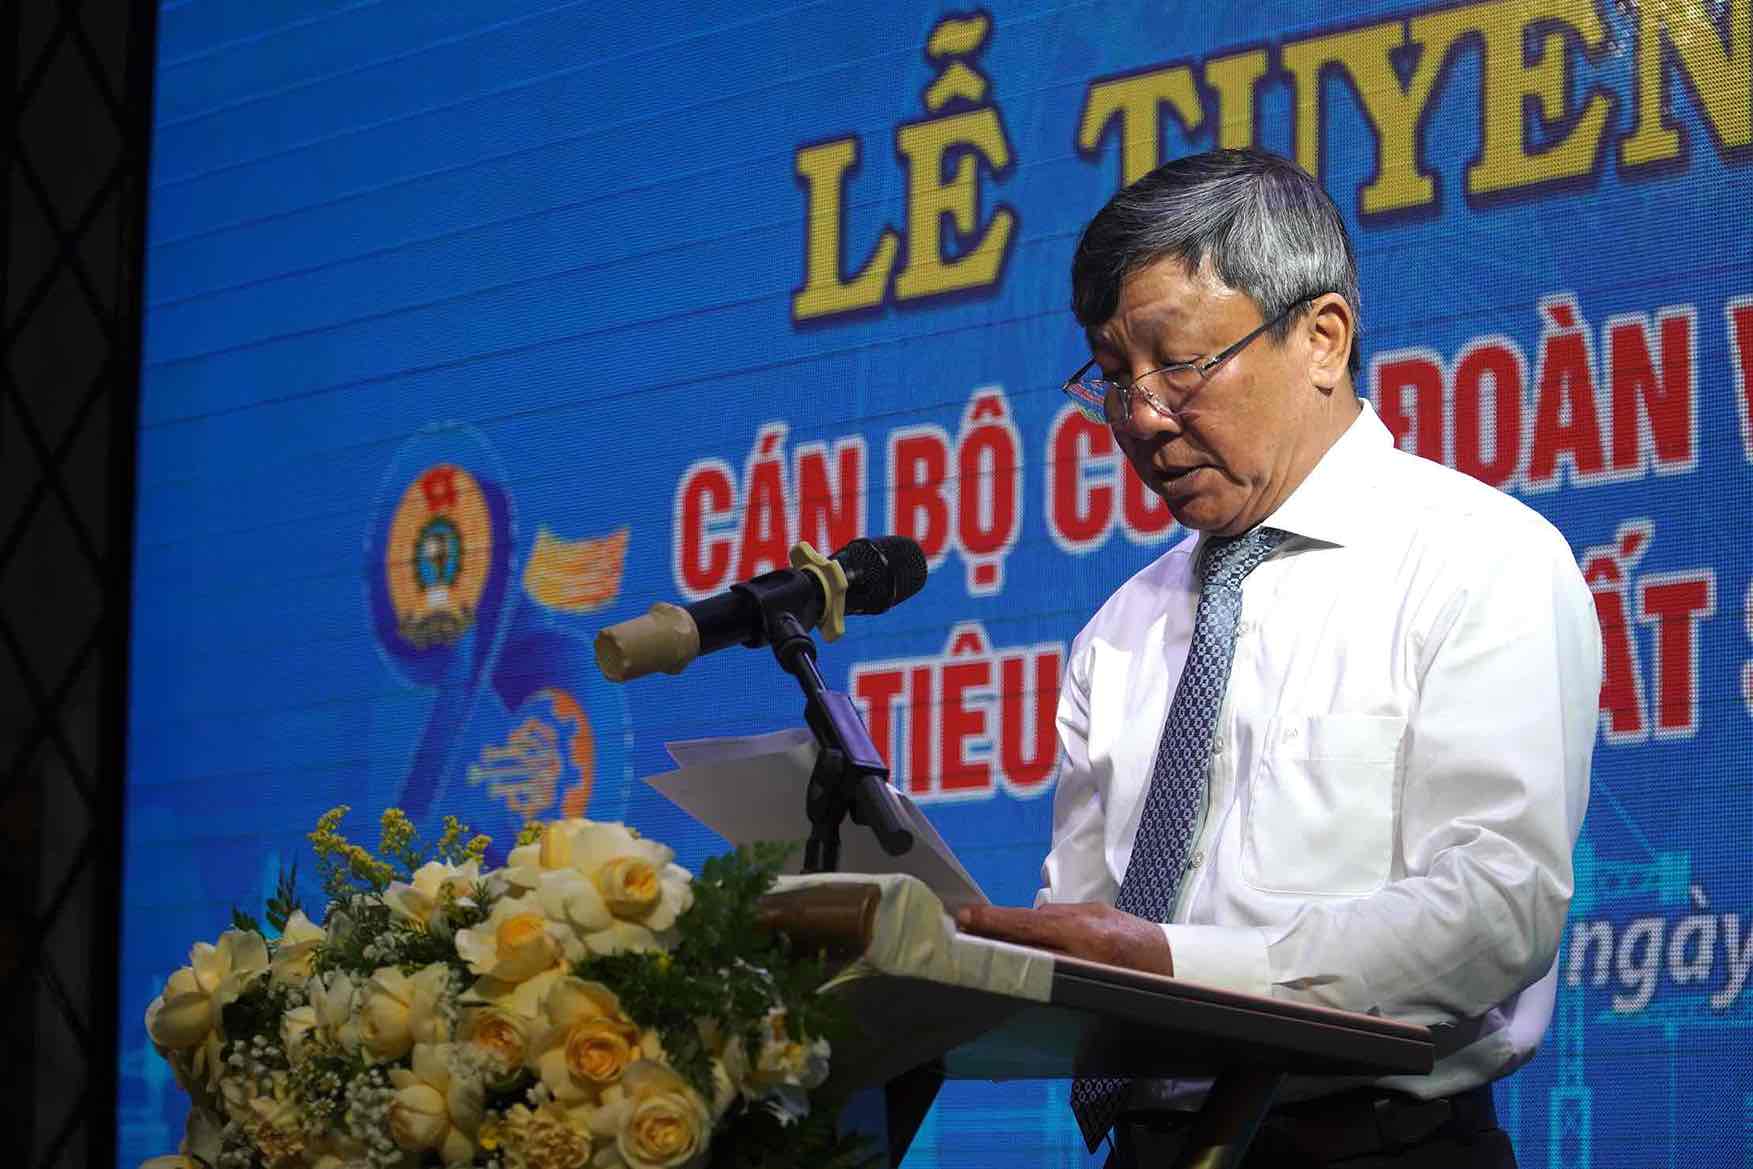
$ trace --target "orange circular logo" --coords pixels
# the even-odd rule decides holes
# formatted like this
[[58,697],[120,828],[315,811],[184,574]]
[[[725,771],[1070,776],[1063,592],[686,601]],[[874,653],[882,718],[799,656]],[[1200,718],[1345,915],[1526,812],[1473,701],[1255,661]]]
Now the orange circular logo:
[[477,480],[467,471],[452,464],[440,464],[425,471],[402,495],[391,521],[384,568],[387,590],[396,615],[398,633],[415,651],[455,643],[474,625],[491,563],[493,533],[487,501]]

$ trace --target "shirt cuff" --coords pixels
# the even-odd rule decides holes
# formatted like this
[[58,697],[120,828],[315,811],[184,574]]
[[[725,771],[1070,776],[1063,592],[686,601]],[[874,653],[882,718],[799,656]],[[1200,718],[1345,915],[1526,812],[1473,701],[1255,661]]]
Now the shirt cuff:
[[1263,996],[1271,995],[1271,979],[1266,938],[1263,931],[1251,928],[1204,925],[1165,924],[1161,927],[1170,947],[1175,978],[1204,985]]

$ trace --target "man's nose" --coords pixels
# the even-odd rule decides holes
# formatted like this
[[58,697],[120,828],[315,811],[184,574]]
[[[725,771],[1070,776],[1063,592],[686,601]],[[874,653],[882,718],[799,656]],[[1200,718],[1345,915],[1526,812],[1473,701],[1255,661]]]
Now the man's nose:
[[1139,438],[1148,438],[1161,434],[1177,436],[1182,428],[1179,418],[1164,413],[1151,403],[1140,389],[1125,395],[1125,400],[1116,404],[1120,407],[1118,417],[1113,419],[1114,427]]

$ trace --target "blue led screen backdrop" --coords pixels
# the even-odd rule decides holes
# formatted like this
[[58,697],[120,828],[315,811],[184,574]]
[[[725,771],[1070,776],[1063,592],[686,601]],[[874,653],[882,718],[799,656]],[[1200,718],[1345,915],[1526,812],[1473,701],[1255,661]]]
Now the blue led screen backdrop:
[[[699,598],[781,562],[795,539],[829,550],[862,533],[912,534],[933,560],[923,593],[822,650],[829,680],[853,693],[894,770],[996,901],[1027,903],[1050,830],[1055,688],[1070,640],[1103,596],[1182,534],[1125,469],[1109,435],[1071,412],[1057,385],[1087,355],[1066,306],[1068,261],[1080,226],[1120,183],[1186,150],[1252,143],[1300,158],[1335,196],[1359,245],[1366,393],[1404,446],[1524,498],[1566,533],[1596,595],[1608,649],[1600,742],[1553,1027],[1540,1057],[1497,1090],[1524,1165],[1753,1164],[1750,716],[1753,702],[1747,515],[1753,446],[1753,169],[1753,0],[1405,4],[720,4],[186,1],[160,15],[141,430],[122,986],[122,1164],[175,1148],[184,1107],[140,1020],[166,975],[272,884],[321,810],[348,802],[359,830],[394,803],[426,827],[452,812],[506,841],[527,816],[625,819],[697,863],[721,848],[639,780],[667,766],[664,741],[795,725],[799,699],[766,653],[724,652],[672,677],[609,686],[593,668],[592,634],[661,600]],[[1062,1084],[946,1088],[908,1165],[1084,1164]]]

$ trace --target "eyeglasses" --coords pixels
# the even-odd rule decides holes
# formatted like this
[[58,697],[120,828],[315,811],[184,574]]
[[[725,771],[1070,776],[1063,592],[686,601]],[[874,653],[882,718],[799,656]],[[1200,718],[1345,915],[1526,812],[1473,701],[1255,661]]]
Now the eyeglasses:
[[[1234,343],[1209,358],[1173,363],[1146,372],[1127,384],[1103,377],[1094,357],[1078,369],[1061,387],[1081,413],[1092,421],[1113,426],[1123,425],[1131,418],[1136,399],[1141,399],[1160,415],[1173,420],[1182,414],[1191,400],[1223,364],[1314,296],[1295,301],[1272,319],[1265,322]],[[1156,379],[1156,386],[1146,385],[1147,379]]]

